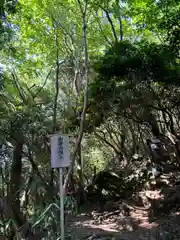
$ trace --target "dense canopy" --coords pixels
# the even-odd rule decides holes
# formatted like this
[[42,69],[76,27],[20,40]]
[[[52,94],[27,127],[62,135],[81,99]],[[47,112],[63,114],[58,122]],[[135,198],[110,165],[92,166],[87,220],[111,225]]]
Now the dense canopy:
[[[91,202],[93,198],[107,200],[103,195],[104,188],[109,197],[114,199],[124,195],[128,198],[137,191],[144,188],[144,184],[148,181],[149,161],[151,166],[157,166],[165,172],[167,165],[179,169],[180,165],[180,111],[179,106],[180,100],[180,1],[176,0],[64,0],[13,0],[0,0],[0,160],[0,234],[6,239],[57,239],[59,235],[59,210],[58,171],[51,169],[50,160],[50,135],[54,133],[70,134],[70,141],[71,163],[69,168],[64,169],[65,213],[74,212],[76,206],[80,207],[84,202]],[[153,150],[154,143],[159,150]]]

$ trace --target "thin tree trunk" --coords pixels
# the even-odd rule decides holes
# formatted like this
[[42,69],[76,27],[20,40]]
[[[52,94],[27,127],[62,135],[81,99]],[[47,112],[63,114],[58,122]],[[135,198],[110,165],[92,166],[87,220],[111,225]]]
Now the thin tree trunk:
[[57,33],[55,34],[56,42],[56,49],[57,47],[56,52],[56,72],[55,87],[55,95],[54,100],[53,115],[53,125],[52,129],[54,133],[55,132],[57,127],[56,125],[57,121],[57,104],[59,93],[59,55],[58,40]]
[[123,41],[123,27],[122,23],[121,8],[121,0],[116,0],[116,4],[118,9],[118,15],[119,25],[120,41]]
[[160,139],[162,135],[159,129],[159,127],[157,123],[156,118],[151,111],[150,111],[148,115],[147,114],[147,119],[149,123],[151,126],[152,134],[155,135],[153,136],[158,138]]
[[[60,74],[59,67],[59,52],[58,41],[58,37],[57,32],[55,32],[55,36],[56,52],[56,70],[55,87],[55,95],[54,99],[53,116],[53,124],[52,128],[53,134],[56,131],[57,127],[57,105],[59,93],[59,72]],[[51,169],[50,176],[50,180],[49,184],[48,195],[53,197],[54,195],[54,169]],[[56,31],[56,26],[54,26],[54,27]]]
[[112,31],[115,41],[118,42],[118,38],[116,32],[113,22],[109,14],[108,10],[107,10],[101,6],[102,10],[106,13],[106,16],[111,26]]
[[[81,0],[77,0],[81,11],[82,17],[82,27],[83,33],[84,51],[85,59],[84,63],[85,67],[85,74],[84,79],[85,77],[84,99],[83,110],[81,115],[80,124],[79,134],[76,142],[74,150],[71,157],[71,164],[68,170],[68,173],[64,182],[64,189],[68,188],[67,187],[67,185],[73,171],[74,166],[75,162],[76,155],[77,153],[83,137],[84,129],[84,125],[86,112],[88,101],[88,84],[89,80],[88,71],[88,52],[87,33],[87,27],[86,16],[88,4],[88,2],[89,1],[85,0],[85,6],[83,11],[83,7],[80,1]],[[64,192],[65,194],[65,191]]]
[[78,204],[79,206],[83,204],[84,203],[86,198],[84,188],[84,181],[83,168],[82,151],[81,144],[78,149],[78,162],[77,162],[79,166],[78,169],[78,179],[79,177],[78,186],[78,190],[77,194],[78,194],[77,198],[78,200]]

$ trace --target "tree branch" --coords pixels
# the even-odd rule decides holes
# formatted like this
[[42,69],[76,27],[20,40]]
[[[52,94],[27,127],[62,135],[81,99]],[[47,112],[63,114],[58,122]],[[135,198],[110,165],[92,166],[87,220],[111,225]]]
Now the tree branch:
[[115,28],[113,24],[112,20],[107,10],[101,6],[100,6],[102,10],[106,13],[107,18],[111,26],[112,31],[115,41],[118,42],[118,39],[116,33]]
[[33,96],[33,100],[34,99],[38,96],[45,86],[47,82],[47,81],[51,74],[53,69],[53,66],[52,66],[45,79],[43,84]]
[[118,9],[118,15],[119,25],[120,37],[120,41],[124,40],[123,39],[123,28],[122,24],[121,9],[121,5],[120,7],[121,0],[116,0],[116,4]]
[[12,77],[14,81],[14,83],[18,91],[20,97],[23,103],[26,104],[27,102],[27,100],[25,96],[22,88],[19,83],[18,78],[15,72],[16,71],[12,72],[11,73]]
[[[102,33],[104,38],[108,44],[108,45],[112,46],[111,42],[110,41],[105,34],[102,27],[101,22],[100,24],[99,19],[97,22],[101,32]],[[97,15],[97,11],[96,13],[96,17],[99,17]]]
[[103,137],[99,134],[96,132],[94,133],[96,137],[97,137],[102,141],[108,146],[112,148],[116,154],[120,152],[118,151],[120,150],[116,149],[116,147],[112,144],[105,138],[105,136],[104,132],[100,132],[103,133],[104,137]]
[[[32,168],[34,172],[40,179],[44,185],[46,189],[48,189],[48,185],[46,181],[42,176],[38,168],[38,167],[34,161],[32,154],[29,147],[28,148],[28,152],[27,156],[31,164]],[[26,155],[25,152],[24,154]]]

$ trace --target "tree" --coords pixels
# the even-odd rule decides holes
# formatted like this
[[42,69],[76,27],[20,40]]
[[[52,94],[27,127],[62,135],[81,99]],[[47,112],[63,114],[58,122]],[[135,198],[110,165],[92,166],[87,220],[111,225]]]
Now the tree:
[[11,25],[8,21],[7,16],[9,14],[14,14],[16,12],[16,8],[17,2],[16,0],[10,1],[1,0],[0,5],[0,31],[1,35],[0,42],[0,49],[3,48],[4,44],[5,44],[11,39],[13,34],[13,30]]
[[[15,14],[8,12],[3,2],[1,11],[6,14],[6,19],[2,21],[2,27],[7,20],[12,25],[11,30],[15,30],[10,41],[1,47],[1,63],[3,67],[2,82],[0,90],[0,112],[1,116],[0,133],[1,152],[3,161],[0,184],[3,195],[0,202],[0,209],[4,220],[3,224],[7,239],[12,234],[17,234],[18,227],[23,237],[29,230],[29,237],[34,231],[34,239],[40,231],[37,224],[42,224],[41,229],[45,226],[48,230],[44,235],[56,238],[58,230],[58,211],[53,209],[54,203],[58,201],[57,172],[51,170],[49,160],[50,156],[49,135],[56,131],[67,133],[74,133],[71,147],[72,153],[72,164],[69,171],[65,173],[65,188],[71,178],[76,188],[80,187],[82,193],[98,171],[111,168],[122,170],[122,165],[134,167],[139,160],[134,157],[136,153],[147,162],[148,156],[148,150],[146,142],[154,136],[159,137],[168,148],[171,143],[175,157],[171,156],[171,160],[175,165],[180,157],[178,129],[180,125],[179,120],[179,85],[178,24],[175,20],[179,9],[179,3],[172,1],[151,1],[147,0],[135,1],[62,1],[53,0],[39,1],[35,0],[27,1],[22,0],[17,3]],[[10,231],[6,231],[6,223],[13,218],[17,226],[11,225]],[[167,154],[172,155],[169,148]],[[85,160],[82,165],[81,156]],[[35,221],[33,226],[28,224]],[[173,11],[177,6],[177,12]]]

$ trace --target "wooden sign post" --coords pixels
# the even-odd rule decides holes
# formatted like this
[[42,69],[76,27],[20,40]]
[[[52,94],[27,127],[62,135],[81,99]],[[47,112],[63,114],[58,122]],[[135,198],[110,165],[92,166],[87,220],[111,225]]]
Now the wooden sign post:
[[69,167],[70,162],[69,143],[69,136],[67,135],[61,135],[55,134],[51,136],[51,167],[54,168],[58,168],[59,170],[59,180],[60,200],[60,212],[61,232],[61,240],[64,240],[64,200],[63,181],[63,168],[68,167]]

